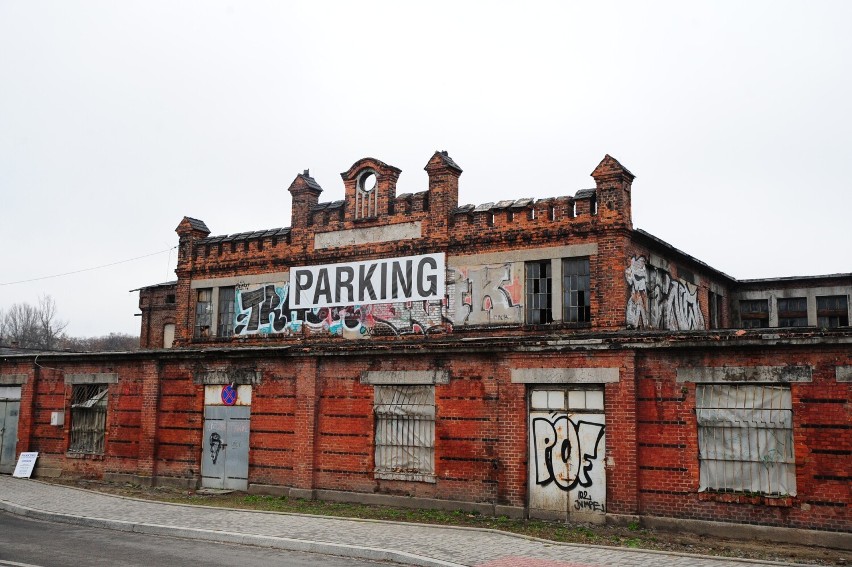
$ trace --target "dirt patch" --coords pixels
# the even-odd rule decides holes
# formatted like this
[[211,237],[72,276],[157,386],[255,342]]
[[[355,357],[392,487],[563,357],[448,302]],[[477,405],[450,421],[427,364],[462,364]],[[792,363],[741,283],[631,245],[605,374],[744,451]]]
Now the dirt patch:
[[801,545],[783,544],[758,540],[733,540],[687,533],[677,533],[641,528],[637,524],[624,527],[610,526],[592,526],[533,520],[515,520],[504,517],[495,517],[459,511],[422,510],[380,506],[314,501],[267,496],[251,495],[239,492],[205,494],[190,490],[167,487],[152,487],[87,480],[58,479],[41,480],[122,496],[176,503],[255,510],[422,523],[496,529],[560,542],[604,545],[753,559],[821,565],[852,565],[852,552]]

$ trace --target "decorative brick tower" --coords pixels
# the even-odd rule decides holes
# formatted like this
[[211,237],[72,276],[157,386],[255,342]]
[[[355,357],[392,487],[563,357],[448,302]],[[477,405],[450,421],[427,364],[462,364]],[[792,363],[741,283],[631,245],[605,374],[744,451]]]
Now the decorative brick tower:
[[632,229],[631,194],[631,185],[635,176],[614,158],[607,154],[591,174],[596,183],[597,201],[598,214],[603,222],[610,222],[616,224],[623,224],[625,228]]

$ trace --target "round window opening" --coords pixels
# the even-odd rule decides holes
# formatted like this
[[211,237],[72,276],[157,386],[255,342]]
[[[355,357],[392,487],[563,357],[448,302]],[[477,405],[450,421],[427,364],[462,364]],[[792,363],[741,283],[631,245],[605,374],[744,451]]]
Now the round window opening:
[[374,171],[370,170],[366,170],[359,176],[358,185],[358,189],[363,192],[367,193],[372,191],[376,188],[377,182],[377,177]]

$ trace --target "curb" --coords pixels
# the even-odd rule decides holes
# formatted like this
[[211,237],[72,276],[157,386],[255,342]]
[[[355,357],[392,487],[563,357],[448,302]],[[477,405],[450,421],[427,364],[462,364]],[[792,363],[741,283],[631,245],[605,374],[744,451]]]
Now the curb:
[[0,500],[0,510],[21,516],[46,521],[50,521],[88,527],[151,535],[172,537],[260,547],[338,556],[375,561],[383,561],[420,567],[468,567],[462,564],[454,563],[394,550],[269,536],[255,535],[232,532],[129,522],[125,521],[77,516],[39,510]]

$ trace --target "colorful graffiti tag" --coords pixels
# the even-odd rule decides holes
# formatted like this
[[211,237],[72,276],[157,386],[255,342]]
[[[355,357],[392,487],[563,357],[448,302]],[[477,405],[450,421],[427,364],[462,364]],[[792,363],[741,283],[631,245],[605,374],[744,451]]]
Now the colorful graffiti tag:
[[289,305],[289,283],[270,283],[251,289],[237,289],[235,296],[235,311],[234,336],[280,333],[290,335],[306,332],[313,334],[328,334],[350,339],[363,339],[373,335],[426,334],[442,328],[445,322],[443,315],[445,304],[441,300],[416,301],[382,304],[338,306],[303,309],[291,309]]

